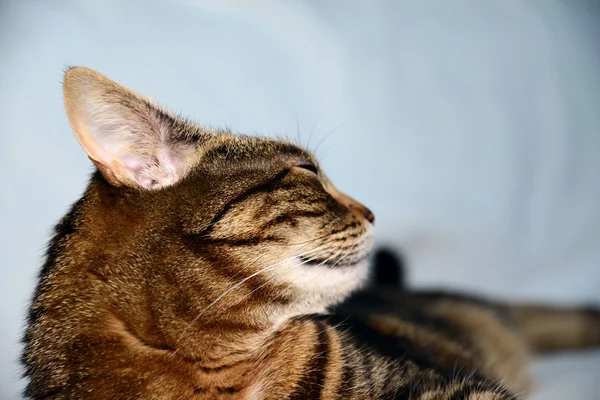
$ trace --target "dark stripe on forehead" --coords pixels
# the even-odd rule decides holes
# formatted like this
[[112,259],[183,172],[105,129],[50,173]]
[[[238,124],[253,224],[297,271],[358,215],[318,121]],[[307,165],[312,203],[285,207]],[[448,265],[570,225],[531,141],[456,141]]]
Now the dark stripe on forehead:
[[277,183],[285,177],[291,171],[287,169],[280,171],[280,172],[267,182],[253,187],[247,190],[228,202],[207,226],[205,230],[198,234],[205,234],[211,231],[216,223],[218,223],[225,214],[227,214],[230,209],[237,204],[245,200],[253,194],[261,192],[271,192],[277,188]]
[[290,400],[319,399],[322,391],[325,378],[326,369],[329,355],[329,338],[327,332],[327,327],[323,321],[315,321],[317,329],[317,340],[314,349],[314,353],[312,359],[305,368],[304,374],[298,383],[295,390],[289,397]]

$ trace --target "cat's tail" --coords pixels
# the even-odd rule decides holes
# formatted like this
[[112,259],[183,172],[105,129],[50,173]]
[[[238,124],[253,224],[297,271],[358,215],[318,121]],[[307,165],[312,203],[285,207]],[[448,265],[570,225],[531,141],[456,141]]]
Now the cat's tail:
[[373,275],[372,280],[374,285],[380,287],[404,289],[405,287],[405,274],[404,261],[400,254],[397,252],[387,248],[380,248],[374,253],[373,262]]
[[512,317],[517,331],[530,349],[537,353],[547,353],[566,350],[575,350],[600,346],[600,307],[560,307],[541,305],[508,305],[509,313]]
[[456,302],[462,304],[470,304],[477,307],[487,309],[505,323],[513,326],[517,333],[531,350],[535,353],[546,353],[569,350],[574,350],[600,346],[600,307],[588,306],[561,307],[557,306],[530,304],[514,304],[492,301],[481,297],[449,291],[427,290],[412,290],[406,287],[404,260],[397,252],[391,249],[381,248],[374,253],[373,282],[375,286],[381,288],[398,289],[402,292],[418,298],[429,303],[439,303]]

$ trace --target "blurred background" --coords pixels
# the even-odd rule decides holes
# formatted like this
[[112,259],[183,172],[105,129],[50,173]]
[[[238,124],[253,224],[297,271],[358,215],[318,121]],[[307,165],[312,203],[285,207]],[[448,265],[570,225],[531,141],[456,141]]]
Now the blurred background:
[[[110,1],[0,1],[0,170],[2,174],[0,293],[0,399],[15,399],[23,386],[18,361],[24,317],[51,228],[80,195],[93,168],[71,132],[63,109],[61,83],[63,69],[69,65],[87,66],[202,123],[248,133],[298,138],[316,151],[326,171],[339,188],[368,205],[377,214],[377,242],[403,249],[412,285],[443,285],[513,299],[532,299],[567,303],[600,302],[600,2],[595,0],[484,1],[480,0],[400,1],[236,1],[232,0]],[[537,360],[533,373],[539,378],[535,399],[597,399],[600,388],[600,351]]]

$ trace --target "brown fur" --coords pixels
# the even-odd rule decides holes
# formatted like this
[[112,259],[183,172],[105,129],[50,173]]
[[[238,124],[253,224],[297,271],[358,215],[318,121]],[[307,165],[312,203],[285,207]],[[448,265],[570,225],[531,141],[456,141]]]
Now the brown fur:
[[[367,275],[365,260],[371,246],[373,215],[367,208],[337,190],[319,168],[310,152],[288,141],[239,136],[194,125],[170,114],[92,70],[77,68],[67,71],[64,87],[67,113],[74,133],[98,169],[84,194],[56,228],[30,310],[23,359],[29,381],[25,396],[36,399],[159,399],[230,398],[293,399],[316,398],[512,399],[528,385],[521,372],[528,350],[597,345],[600,341],[598,316],[576,310],[559,314],[570,322],[563,327],[554,311],[494,305],[474,300],[392,292],[384,301],[389,309],[382,311],[355,297],[329,312],[365,282]],[[559,340],[550,331],[562,333]]]

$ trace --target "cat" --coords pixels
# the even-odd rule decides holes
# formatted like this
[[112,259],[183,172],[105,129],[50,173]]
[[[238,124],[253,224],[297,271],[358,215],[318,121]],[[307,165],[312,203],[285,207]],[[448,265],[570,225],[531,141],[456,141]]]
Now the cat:
[[[374,215],[367,207],[336,189],[308,150],[289,141],[239,135],[194,124],[169,112],[89,68],[76,67],[66,70],[63,85],[66,112],[72,131],[96,168],[83,195],[55,228],[29,311],[22,358],[28,383],[24,395],[32,399],[482,399],[521,399],[528,386],[525,369],[528,352],[588,347],[600,344],[600,315],[596,309],[508,305],[452,293],[412,292],[405,288],[369,285],[369,256],[372,250]],[[383,271],[397,261],[389,255],[378,270]]]

